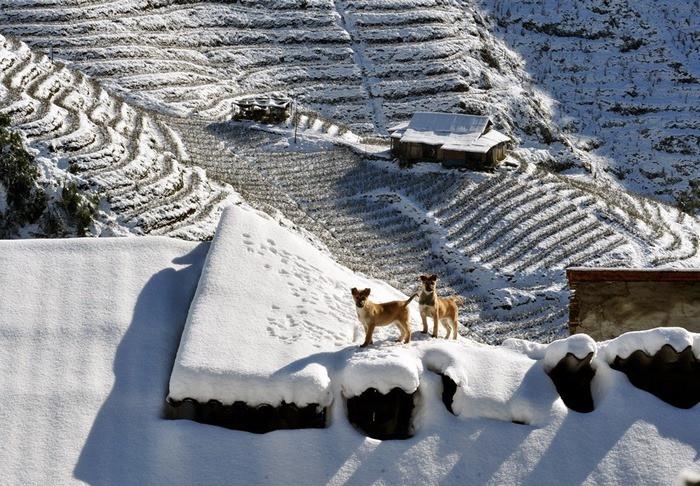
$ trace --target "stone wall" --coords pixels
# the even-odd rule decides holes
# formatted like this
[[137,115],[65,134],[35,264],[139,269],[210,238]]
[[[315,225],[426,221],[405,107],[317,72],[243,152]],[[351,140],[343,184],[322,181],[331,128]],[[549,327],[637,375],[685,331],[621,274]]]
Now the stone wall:
[[[645,272],[647,277],[646,281],[630,276],[630,281],[615,281],[614,277],[607,281],[580,281],[570,275],[569,284],[571,289],[570,314],[569,326],[571,334],[585,333],[599,341],[613,338],[625,332],[671,326],[682,327],[693,332],[700,332],[700,281],[681,280],[661,281],[665,278],[654,278],[651,272]],[[616,276],[624,277],[623,273]]]

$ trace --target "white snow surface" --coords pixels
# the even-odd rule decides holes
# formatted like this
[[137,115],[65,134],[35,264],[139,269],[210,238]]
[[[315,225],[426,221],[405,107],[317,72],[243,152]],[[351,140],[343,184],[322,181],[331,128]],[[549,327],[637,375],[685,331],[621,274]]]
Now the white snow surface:
[[[137,238],[0,241],[0,393],[0,460],[3,484],[371,484],[666,484],[698,474],[700,408],[679,410],[632,386],[624,375],[599,361],[594,386],[601,382],[594,412],[580,415],[565,408],[542,369],[543,363],[509,349],[458,341],[415,339],[408,347],[375,338],[376,345],[360,352],[352,343],[318,361],[327,363],[331,379],[337,372],[332,363],[360,362],[363,354],[401,356],[419,375],[414,437],[404,441],[380,441],[364,437],[347,422],[341,392],[334,386],[331,419],[328,429],[280,431],[259,435],[160,417],[172,364],[209,245],[156,237]],[[444,372],[460,383],[453,406],[459,417],[451,415],[442,404],[440,378],[433,371]],[[233,295],[229,297],[231,315],[250,304]],[[266,282],[282,292],[287,281],[279,273]],[[283,353],[294,346],[278,340],[267,352]],[[295,244],[291,239],[275,243],[284,248]],[[318,291],[334,293],[328,285]],[[531,425],[512,424],[515,419]]]
[[518,351],[535,360],[544,358],[548,346],[549,345],[517,338],[508,338],[502,342],[501,346]]
[[566,338],[557,340],[549,344],[546,349],[544,357],[544,363],[547,370],[550,370],[556,366],[556,364],[568,354],[573,354],[577,359],[582,359],[591,353],[595,354],[597,350],[596,343],[591,337],[586,334],[576,334]]
[[665,345],[670,345],[675,351],[679,352],[691,345],[695,356],[700,357],[700,334],[690,332],[683,328],[677,327],[668,327],[648,330],[628,332],[611,340],[600,343],[599,347],[607,362],[612,363],[616,356],[625,359],[637,350],[641,350],[650,355],[654,355]]
[[372,347],[352,353],[349,357],[342,372],[342,387],[343,395],[347,397],[357,396],[369,388],[375,388],[380,392],[386,394],[396,387],[403,389],[406,393],[413,393],[418,389],[420,378],[424,368],[413,347],[394,345],[387,345]]
[[[215,399],[228,404],[240,400],[252,405],[266,403],[277,405],[282,401],[299,405],[315,403],[325,406],[331,403],[330,380],[325,365],[313,361],[308,356],[336,351],[352,343],[359,325],[350,291],[352,287],[373,289],[370,299],[377,302],[407,298],[382,282],[368,280],[339,265],[307,240],[283,227],[265,213],[244,206],[231,206],[224,211],[216,234],[188,318],[170,383],[170,398],[177,400],[189,397],[204,402]],[[386,365],[376,375],[382,382],[373,384],[383,390],[398,386],[413,392],[418,385],[416,372],[405,364],[407,360],[391,351],[381,356],[374,355]],[[354,371],[352,365],[348,371],[348,390],[356,390],[353,380]],[[364,375],[368,360],[356,364]]]

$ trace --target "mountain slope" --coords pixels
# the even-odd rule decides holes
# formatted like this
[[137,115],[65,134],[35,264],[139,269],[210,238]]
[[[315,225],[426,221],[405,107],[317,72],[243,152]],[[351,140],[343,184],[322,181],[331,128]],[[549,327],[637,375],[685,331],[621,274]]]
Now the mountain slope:
[[313,232],[344,265],[388,282],[409,295],[417,288],[420,273],[439,273],[441,292],[458,292],[468,300],[462,321],[488,341],[497,342],[511,335],[546,341],[563,332],[566,320],[566,296],[563,268],[570,265],[649,266],[669,265],[692,266],[700,262],[700,227],[697,220],[665,205],[583,180],[547,172],[532,164],[511,159],[494,174],[479,174],[442,169],[427,163],[407,170],[386,161],[368,159],[347,149],[307,140],[297,146],[285,135],[253,131],[236,124],[209,125],[204,121],[168,119],[168,123],[183,134],[183,142],[190,153],[207,154],[199,162],[212,176],[227,181],[250,203],[271,213],[276,206],[293,222]]
[[53,55],[104,82],[106,86],[138,104],[172,114],[197,114],[212,121],[228,118],[233,100],[242,95],[277,90],[286,92],[305,107],[356,131],[385,133],[386,128],[420,110],[489,114],[499,128],[516,139],[524,156],[556,170],[585,170],[636,192],[674,203],[680,199],[690,212],[700,207],[697,108],[700,101],[700,44],[693,28],[695,3],[660,2],[659,15],[651,16],[657,3],[616,0],[609,2],[524,2],[436,0],[398,0],[371,2],[364,0],[274,0],[234,2],[175,0],[104,2],[96,0],[64,1],[0,0],[0,32],[21,38],[34,48]]
[[14,125],[26,138],[29,146],[43,156],[45,169],[53,179],[78,177],[79,181],[110,203],[101,216],[105,227],[96,231],[165,234],[193,239],[210,237],[217,222],[221,206],[234,196],[231,188],[209,181],[202,169],[184,166],[180,163],[188,158],[176,133],[142,109],[133,107],[103,89],[99,84],[79,73],[32,51],[25,44],[12,41],[0,36],[0,113],[10,115]]
[[[25,38],[36,51],[30,53],[16,41],[5,43],[20,63],[4,66],[4,102],[29,138],[108,196],[118,224],[140,231],[201,239],[211,235],[219,209],[231,190],[209,181],[208,176],[228,183],[252,205],[280,215],[308,232],[348,267],[388,281],[406,293],[412,291],[419,273],[440,273],[442,291],[459,293],[468,298],[462,321],[486,341],[497,342],[511,335],[547,341],[564,332],[566,297],[563,269],[569,265],[698,265],[699,221],[670,207],[620,190],[586,136],[578,134],[574,116],[562,116],[565,90],[552,99],[532,81],[529,64],[497,37],[503,33],[473,3],[435,0],[234,2],[140,1],[0,2],[0,31]],[[224,122],[237,95],[274,90],[288,91],[306,108],[361,133],[377,132],[421,109],[489,114],[518,144],[512,156],[496,174],[474,174],[421,166],[407,170],[327,144],[304,140],[297,148],[287,138]],[[99,84],[40,55],[43,50],[94,76]],[[73,97],[61,91],[63,83],[78,93]],[[615,133],[631,139],[632,127]]]
[[700,58],[700,40],[697,16],[699,2],[626,0],[563,2],[553,1],[504,2],[500,0],[482,0],[481,4],[489,12],[494,32],[526,60],[525,68],[539,86],[545,87],[556,102],[558,124],[578,140],[577,145],[591,151],[592,158],[599,171],[610,174],[622,187],[673,203],[694,187],[696,203],[700,201]]
[[377,2],[342,0],[237,2],[129,1],[119,2],[82,1],[73,3],[1,2],[0,32],[17,36],[32,46],[71,63],[119,92],[139,102],[175,114],[198,112],[213,120],[228,116],[235,96],[282,89],[309,108],[360,131],[385,133],[386,127],[420,109],[488,113],[504,131],[533,142],[557,139],[556,128],[550,123],[546,99],[528,85],[527,76],[516,57],[486,29],[478,10],[459,3],[433,0]]

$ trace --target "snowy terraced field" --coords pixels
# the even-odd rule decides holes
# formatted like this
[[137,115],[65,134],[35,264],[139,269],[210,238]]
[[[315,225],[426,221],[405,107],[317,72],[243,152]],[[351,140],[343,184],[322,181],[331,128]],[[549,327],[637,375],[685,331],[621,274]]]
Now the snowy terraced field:
[[278,207],[291,221],[313,233],[346,266],[387,281],[409,295],[418,287],[417,276],[423,273],[439,273],[441,292],[455,292],[467,297],[468,304],[462,315],[463,322],[487,341],[498,342],[508,336],[524,336],[537,340],[549,340],[563,332],[566,316],[564,267],[583,264],[659,266],[663,265],[692,266],[699,261],[698,221],[662,204],[579,179],[548,173],[529,163],[512,160],[493,175],[444,170],[427,164],[406,171],[384,160],[372,160],[323,142],[304,141],[296,146],[284,135],[254,131],[235,124],[206,125],[197,122],[167,119],[180,133],[189,152],[202,154],[201,164],[215,177],[228,181],[247,201],[269,212]]
[[182,164],[189,160],[177,133],[142,108],[132,106],[102,88],[100,84],[80,73],[31,50],[24,44],[0,36],[0,113],[11,115],[14,126],[26,137],[28,147],[36,150],[43,158],[44,177],[50,181],[76,177],[81,184],[95,192],[109,203],[102,215],[99,232],[106,234],[130,232],[168,235],[192,239],[204,239],[212,236],[222,205],[236,198],[230,187],[209,181],[203,170]]
[[[566,317],[566,295],[563,269],[570,265],[693,266],[700,261],[699,221],[667,206],[623,192],[606,176],[600,156],[588,154],[561,103],[540,92],[519,55],[505,46],[518,36],[509,32],[502,42],[491,32],[497,27],[471,3],[428,0],[212,2],[0,1],[0,32],[17,36],[31,46],[3,37],[0,112],[11,113],[15,124],[49,162],[51,178],[75,175],[109,202],[100,216],[112,233],[135,232],[204,239],[212,236],[222,206],[239,197],[297,228],[349,268],[387,281],[407,294],[415,290],[420,273],[439,273],[441,292],[462,294],[468,302],[461,316],[475,338],[496,343],[511,335],[547,341],[563,333]],[[305,137],[298,148],[284,135],[273,135],[218,121],[230,116],[231,102],[238,96],[275,89],[292,94],[312,117],[315,111],[342,130],[383,133],[386,127],[421,109],[487,114],[520,145],[496,174],[475,174],[422,166],[403,171],[389,163]],[[557,175],[542,168],[566,166],[586,166],[599,177]],[[692,83],[680,83],[672,99],[695,94]],[[509,14],[499,4],[492,7],[497,17]],[[633,133],[618,131],[615,137],[635,140]],[[44,52],[67,64],[51,61]]]
[[617,0],[600,7],[597,2],[526,1],[514,6],[499,0],[468,1],[408,0],[375,1],[357,0],[275,0],[230,2],[175,0],[106,2],[95,0],[66,1],[0,0],[0,33],[20,38],[39,51],[52,54],[138,104],[181,116],[195,114],[212,121],[229,117],[233,100],[242,95],[280,91],[294,97],[302,106],[359,133],[385,133],[387,126],[406,120],[416,111],[443,111],[491,115],[499,129],[520,143],[520,153],[539,164],[595,174],[636,192],[673,202],[699,178],[697,106],[700,102],[700,48],[694,26],[696,2],[662,1],[655,16],[656,2]]
[[679,191],[687,190],[689,183],[700,182],[700,40],[697,13],[700,8],[699,2],[629,0],[561,2],[557,0],[512,2],[499,0],[484,0],[479,2],[489,14],[494,32],[526,60],[525,68],[538,86],[545,87],[558,106],[557,122],[566,131],[581,134],[576,145],[591,151],[592,160],[599,171],[612,174],[620,185],[630,190],[673,202]]
[[468,4],[430,0],[406,0],[379,2],[360,0],[276,0],[229,2],[154,1],[129,0],[120,2],[82,1],[60,2],[0,1],[0,32],[18,37],[41,51],[50,52],[137,102],[176,114],[199,113],[209,119],[227,118],[236,95],[284,90],[308,108],[359,131],[385,131],[386,127],[421,109],[491,113],[507,133],[513,132],[535,141],[549,137],[556,129],[550,122],[546,99],[528,85],[526,73],[521,69],[517,57],[489,32],[479,12]]

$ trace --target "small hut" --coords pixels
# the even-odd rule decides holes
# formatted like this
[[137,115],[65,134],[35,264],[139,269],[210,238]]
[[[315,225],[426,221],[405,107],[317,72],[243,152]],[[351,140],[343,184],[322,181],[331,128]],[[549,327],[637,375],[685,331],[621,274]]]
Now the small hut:
[[289,110],[291,106],[291,99],[283,95],[275,94],[252,96],[237,99],[234,103],[234,109],[233,120],[250,120],[262,123],[275,124],[284,122],[289,116]]
[[425,112],[416,112],[410,121],[390,128],[392,154],[403,161],[432,161],[439,162],[448,167],[460,167],[481,170],[491,170],[505,157],[507,145],[510,141],[509,137],[491,128],[493,124],[489,117],[483,116]]

